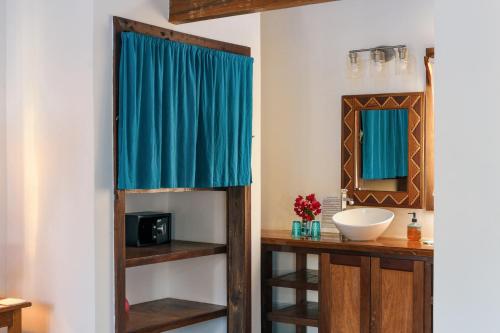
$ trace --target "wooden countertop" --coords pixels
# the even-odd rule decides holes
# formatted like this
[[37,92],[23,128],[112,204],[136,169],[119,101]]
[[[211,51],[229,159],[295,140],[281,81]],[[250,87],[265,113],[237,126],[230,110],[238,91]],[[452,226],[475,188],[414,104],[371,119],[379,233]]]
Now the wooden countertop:
[[13,311],[28,307],[31,307],[31,303],[20,299],[6,298],[1,298],[0,296],[0,313],[10,312]]
[[261,243],[267,245],[275,245],[299,247],[314,249],[331,249],[349,251],[365,252],[370,253],[383,253],[385,254],[426,257],[433,257],[434,253],[434,247],[429,245],[425,245],[421,242],[409,241],[405,239],[391,238],[380,238],[375,241],[358,242],[352,241],[341,241],[338,234],[324,233],[320,240],[302,239],[295,239],[291,237],[291,232],[287,230],[262,230],[261,237]]

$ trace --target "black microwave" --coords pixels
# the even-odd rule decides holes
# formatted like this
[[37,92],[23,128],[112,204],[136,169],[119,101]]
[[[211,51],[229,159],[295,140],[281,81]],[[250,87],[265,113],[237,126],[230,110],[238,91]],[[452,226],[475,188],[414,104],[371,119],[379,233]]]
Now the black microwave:
[[139,247],[169,243],[171,243],[173,219],[174,215],[173,213],[151,212],[135,212],[126,214],[126,245],[129,246]]

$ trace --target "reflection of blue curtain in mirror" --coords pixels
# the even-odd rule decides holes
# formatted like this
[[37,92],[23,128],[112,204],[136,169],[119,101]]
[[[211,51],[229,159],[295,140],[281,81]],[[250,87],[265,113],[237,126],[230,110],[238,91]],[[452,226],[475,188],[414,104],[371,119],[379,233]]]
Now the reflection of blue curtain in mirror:
[[122,33],[122,49],[120,65],[119,137],[118,189],[145,189],[187,187],[218,187],[247,185],[251,183],[252,98],[253,58],[138,34],[131,32]]
[[362,179],[389,179],[393,178],[404,177],[408,175],[408,109],[392,109],[390,110],[364,110],[361,112],[362,132]]

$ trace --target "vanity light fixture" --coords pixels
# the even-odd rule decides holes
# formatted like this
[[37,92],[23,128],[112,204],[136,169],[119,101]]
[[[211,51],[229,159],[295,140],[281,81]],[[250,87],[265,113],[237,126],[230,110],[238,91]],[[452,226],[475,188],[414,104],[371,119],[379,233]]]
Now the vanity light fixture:
[[383,72],[386,63],[393,59],[396,59],[397,71],[399,73],[406,70],[408,66],[408,49],[406,45],[395,45],[393,46],[379,46],[371,48],[350,50],[348,56],[348,63],[351,74],[351,77],[355,78],[360,76],[362,60],[360,54],[364,52],[370,52],[370,57],[371,67],[375,74]]
[[364,68],[364,63],[360,56],[359,56],[358,52],[352,51],[348,53],[347,64],[347,71],[348,75],[351,79],[355,79],[359,78],[363,76]]

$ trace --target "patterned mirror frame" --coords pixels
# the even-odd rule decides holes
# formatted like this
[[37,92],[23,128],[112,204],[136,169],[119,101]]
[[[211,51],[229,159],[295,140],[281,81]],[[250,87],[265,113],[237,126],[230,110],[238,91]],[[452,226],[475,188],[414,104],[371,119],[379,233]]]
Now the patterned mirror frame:
[[[354,198],[354,205],[367,206],[396,207],[407,208],[422,208],[424,200],[424,147],[425,121],[424,117],[425,97],[423,92],[376,94],[366,95],[350,95],[342,97],[342,116],[343,120],[341,148],[342,160],[342,176],[341,183],[343,189],[347,189],[349,197]],[[391,109],[408,109],[408,171],[406,191],[388,191],[366,190],[355,188],[356,174],[356,141],[359,135],[359,127],[360,111],[368,109],[378,110]]]

